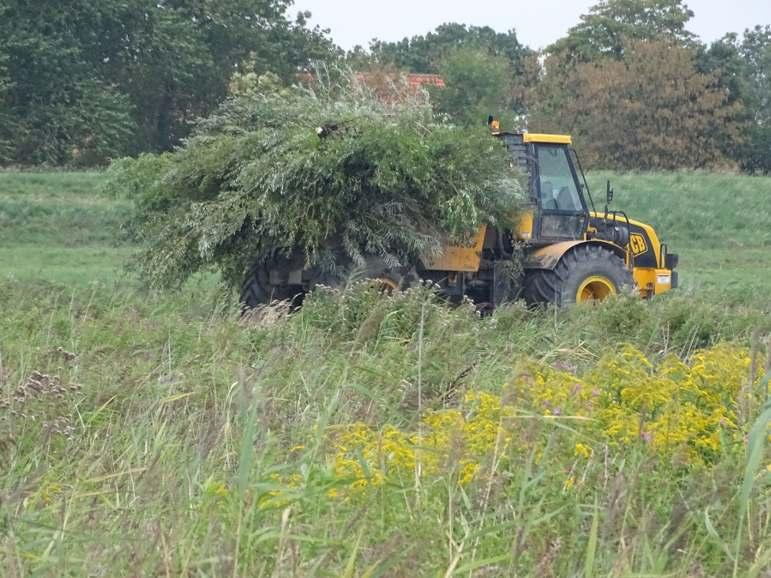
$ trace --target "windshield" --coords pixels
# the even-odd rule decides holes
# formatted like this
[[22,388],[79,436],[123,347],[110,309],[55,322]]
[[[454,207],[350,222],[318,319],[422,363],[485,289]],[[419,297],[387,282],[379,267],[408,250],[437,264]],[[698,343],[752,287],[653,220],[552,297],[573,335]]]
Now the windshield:
[[583,208],[577,185],[569,163],[566,147],[561,145],[539,144],[537,150],[540,201],[543,209],[555,211],[576,213],[583,212]]
[[596,211],[593,201],[580,160],[574,148],[570,148],[570,153],[572,156],[574,162],[574,166],[582,179],[583,191],[585,191],[587,197],[591,206],[591,211]]

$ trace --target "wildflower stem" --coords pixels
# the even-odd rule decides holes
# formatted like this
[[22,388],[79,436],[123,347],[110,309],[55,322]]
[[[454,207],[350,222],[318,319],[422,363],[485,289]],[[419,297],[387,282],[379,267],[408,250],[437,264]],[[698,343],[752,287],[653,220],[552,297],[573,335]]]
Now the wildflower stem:
[[[420,318],[418,330],[418,349],[417,384],[417,400],[418,422],[418,438],[421,445],[424,443],[423,438],[423,426],[421,417],[423,413],[422,400],[422,369],[423,347],[425,319],[425,301],[421,306]],[[420,450],[416,454],[415,467],[416,491],[420,484],[421,468]]]

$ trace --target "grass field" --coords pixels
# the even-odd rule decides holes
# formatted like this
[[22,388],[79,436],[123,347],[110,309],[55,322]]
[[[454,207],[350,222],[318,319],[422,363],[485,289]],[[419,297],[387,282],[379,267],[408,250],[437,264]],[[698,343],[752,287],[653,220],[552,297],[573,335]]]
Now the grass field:
[[245,320],[207,277],[172,295],[142,293],[120,267],[130,252],[119,232],[131,204],[101,192],[101,175],[88,173],[0,173],[0,576],[20,576],[767,576],[771,561],[771,472],[768,451],[768,346],[771,329],[771,178],[686,173],[653,175],[591,175],[592,190],[603,191],[606,178],[613,179],[617,207],[654,224],[681,258],[682,289],[647,303],[623,297],[595,307],[536,313],[514,305],[481,320],[469,308],[448,309],[423,288],[383,299],[361,285],[341,294],[318,292],[301,312],[288,317],[277,307]]
[[0,173],[0,276],[29,280],[41,279],[69,286],[81,286],[95,281],[110,282],[120,271],[121,263],[128,252],[120,243],[120,225],[127,215],[131,204],[126,200],[113,198],[100,192],[102,177],[95,173],[7,173]]

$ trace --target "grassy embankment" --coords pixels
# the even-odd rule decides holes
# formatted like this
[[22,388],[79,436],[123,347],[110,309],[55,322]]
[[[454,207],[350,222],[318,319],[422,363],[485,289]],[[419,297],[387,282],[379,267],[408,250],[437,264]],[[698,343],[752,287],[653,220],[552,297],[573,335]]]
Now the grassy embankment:
[[[727,302],[767,305],[771,273],[771,178],[695,173],[624,175],[593,173],[588,180],[600,207],[607,178],[611,179],[616,192],[614,207],[626,210],[634,218],[653,224],[674,251],[681,253],[681,281],[685,290],[715,296],[724,295]],[[19,279],[43,279],[66,286],[81,286],[94,281],[111,281],[121,273],[120,264],[130,251],[120,244],[119,225],[129,211],[129,202],[100,193],[101,176],[94,173],[0,173],[0,277],[14,276]]]
[[[513,306],[481,321],[466,309],[449,310],[422,290],[384,300],[358,287],[342,296],[317,295],[302,312],[287,319],[274,310],[260,321],[243,322],[206,282],[176,295],[147,296],[133,291],[115,270],[128,251],[118,243],[117,226],[128,204],[97,193],[98,175],[0,174],[0,575],[400,576],[572,576],[762,576],[771,561],[768,457],[761,443],[767,435],[768,413],[761,415],[769,384],[760,379],[767,354],[763,342],[771,329],[768,288],[771,284],[769,179],[698,174],[613,176],[619,208],[655,224],[682,258],[683,290],[650,303],[621,299],[597,307],[535,314]],[[596,191],[607,175],[593,175]],[[670,353],[689,365],[675,365]]]
[[102,178],[99,173],[59,173],[51,172],[29,173],[0,172],[0,277],[12,276],[20,280],[45,280],[65,286],[84,286],[93,281],[111,282],[119,272],[121,262],[129,252],[120,242],[120,223],[125,219],[130,205],[126,200],[116,199],[100,193]]
[[598,203],[604,198],[606,180],[610,178],[616,194],[613,206],[624,210],[632,217],[652,224],[674,252],[680,253],[682,282],[685,290],[707,295],[717,301],[723,296],[723,300],[732,304],[755,303],[768,309],[771,295],[771,178],[684,172],[672,174],[613,175],[608,173],[590,174],[589,181]]

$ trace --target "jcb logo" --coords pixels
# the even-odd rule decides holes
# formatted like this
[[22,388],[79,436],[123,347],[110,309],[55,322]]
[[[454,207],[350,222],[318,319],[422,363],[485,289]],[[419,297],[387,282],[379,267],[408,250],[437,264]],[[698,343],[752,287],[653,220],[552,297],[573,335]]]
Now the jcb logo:
[[631,250],[635,256],[641,255],[647,251],[647,245],[645,239],[642,235],[638,234],[631,234],[629,244]]

